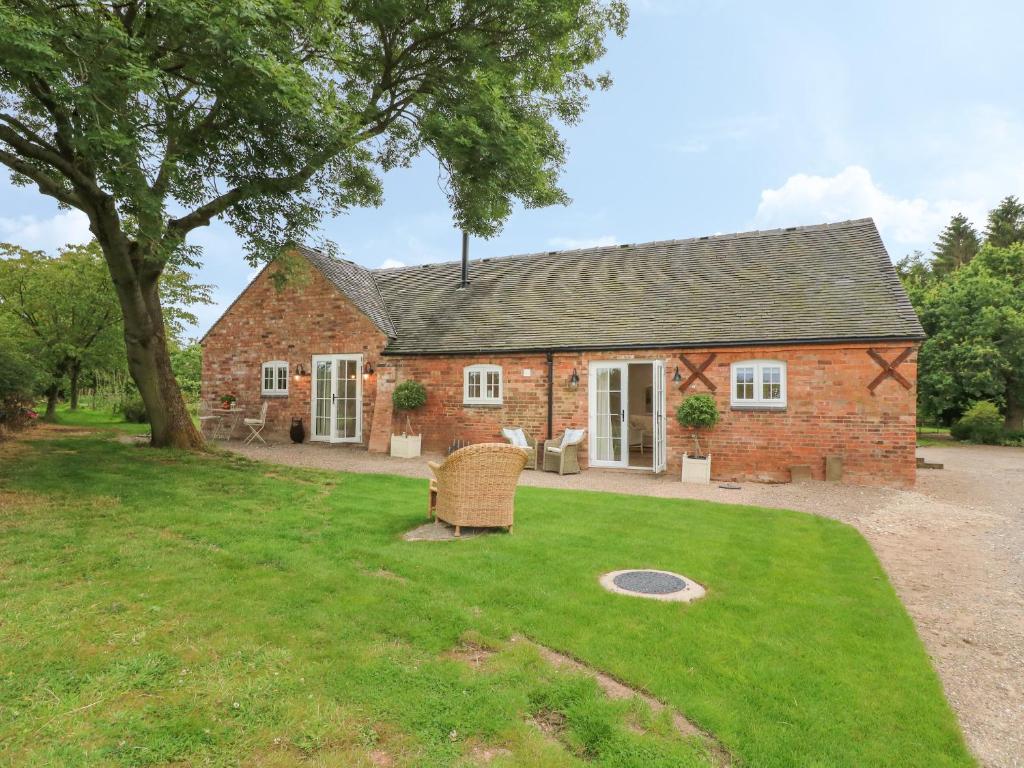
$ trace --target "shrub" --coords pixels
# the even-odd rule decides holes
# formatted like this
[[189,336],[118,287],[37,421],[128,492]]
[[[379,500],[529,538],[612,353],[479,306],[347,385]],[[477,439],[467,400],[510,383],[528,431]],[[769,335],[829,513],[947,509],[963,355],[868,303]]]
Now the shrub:
[[951,427],[951,435],[958,440],[965,440],[976,443],[995,444],[999,443],[1002,437],[1004,420],[996,405],[991,402],[982,400],[971,405],[961,418]]
[[139,398],[133,398],[125,401],[122,407],[122,413],[127,422],[141,424],[148,423],[148,416],[143,401]]
[[412,380],[408,380],[397,385],[393,393],[393,404],[396,409],[405,411],[414,410],[422,406],[426,403],[427,395],[425,387],[420,383]]
[[392,396],[394,408],[400,411],[406,411],[406,433],[410,434],[414,432],[409,412],[421,407],[426,403],[427,395],[425,387],[421,383],[411,380],[407,380],[397,385]]
[[1009,430],[1004,432],[1001,441],[1003,445],[1020,447],[1024,447],[1024,430]]
[[676,418],[679,424],[694,430],[693,437],[696,448],[696,455],[701,456],[705,455],[701,448],[697,432],[702,429],[710,429],[718,423],[719,415],[714,398],[708,394],[696,394],[688,397],[681,403],[676,412]]

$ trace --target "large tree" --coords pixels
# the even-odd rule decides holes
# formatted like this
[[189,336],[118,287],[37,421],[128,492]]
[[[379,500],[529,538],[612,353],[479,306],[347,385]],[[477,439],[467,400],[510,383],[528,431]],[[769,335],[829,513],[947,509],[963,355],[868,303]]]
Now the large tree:
[[1007,247],[1015,243],[1024,242],[1024,204],[1014,196],[1007,196],[989,213],[985,233],[986,243],[996,247]]
[[423,150],[438,158],[457,226],[485,237],[496,232],[517,200],[530,207],[566,201],[556,182],[566,154],[555,123],[576,123],[585,109],[588,92],[609,82],[588,70],[603,54],[607,33],[624,34],[628,10],[622,0],[345,0],[302,4],[293,0],[79,0],[7,0],[0,9],[0,156],[19,183],[32,184],[61,204],[85,211],[103,251],[122,309],[129,366],[150,415],[154,445],[198,446],[202,440],[192,425],[171,370],[157,285],[165,265],[193,230],[222,215],[246,241],[250,260],[271,259],[287,244],[307,237],[324,216],[382,200],[378,171],[407,163]]
[[104,261],[95,246],[75,246],[64,250],[58,257],[52,258],[39,251],[31,251],[0,242],[0,312],[20,322],[22,333],[32,340],[32,353],[48,371],[46,418],[54,417],[59,390],[66,376],[70,381],[72,406],[77,406],[79,380],[85,366],[99,349],[109,349],[121,326],[120,312]]
[[908,289],[928,336],[921,349],[919,359],[919,394],[921,408],[925,415],[950,424],[977,400],[989,400],[997,404],[1004,414],[1007,429],[1024,429],[1024,242],[1005,249],[985,245],[971,262],[944,279],[908,284]]
[[969,262],[976,254],[980,246],[980,241],[976,230],[964,214],[958,213],[952,217],[950,222],[939,236],[933,251],[933,271],[940,274],[951,272]]

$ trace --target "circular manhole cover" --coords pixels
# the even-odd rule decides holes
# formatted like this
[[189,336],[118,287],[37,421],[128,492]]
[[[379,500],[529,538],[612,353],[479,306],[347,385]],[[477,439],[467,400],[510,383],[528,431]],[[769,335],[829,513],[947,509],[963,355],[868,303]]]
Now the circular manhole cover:
[[656,600],[688,602],[703,597],[706,592],[704,588],[693,580],[672,572],[650,569],[630,569],[606,573],[600,577],[600,583],[607,591],[630,596],[651,598]]
[[683,578],[670,574],[658,571],[644,570],[635,570],[622,573],[613,578],[613,583],[624,590],[648,595],[655,594],[661,595],[668,594],[685,589],[687,583]]

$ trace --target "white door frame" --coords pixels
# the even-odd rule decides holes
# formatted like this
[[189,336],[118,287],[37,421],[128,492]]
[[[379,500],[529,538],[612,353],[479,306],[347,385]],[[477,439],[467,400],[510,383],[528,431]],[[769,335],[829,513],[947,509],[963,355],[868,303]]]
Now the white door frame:
[[[310,396],[311,400],[311,417],[310,440],[333,443],[362,443],[362,411],[363,407],[362,376],[363,363],[361,354],[322,354],[312,356]],[[340,361],[354,361],[356,373],[356,428],[354,437],[339,436],[337,428],[337,408],[339,389]],[[331,403],[329,407],[329,435],[317,435],[317,413],[316,390],[317,362],[331,362]]]
[[[589,364],[589,418],[588,430],[590,437],[589,441],[588,460],[591,467],[626,468],[629,464],[628,433],[628,366],[630,361],[604,360],[592,360]],[[597,379],[599,370],[620,370],[620,416],[621,420],[619,437],[622,460],[597,460]]]
[[[625,360],[592,360],[589,364],[589,416],[588,420],[589,446],[589,465],[598,468],[628,468],[659,473],[666,471],[667,441],[666,398],[666,364],[664,360],[648,359],[629,359]],[[652,467],[630,467],[629,460],[629,365],[652,365],[652,425],[654,432],[652,436]],[[619,461],[603,461],[595,459],[597,441],[595,428],[597,411],[597,370],[601,368],[617,368],[621,371],[622,391],[621,425],[623,446],[623,459]]]
[[653,360],[652,364],[652,427],[654,432],[652,441],[653,465],[652,469],[656,473],[662,473],[666,471],[666,451],[667,425],[665,416],[666,402],[666,366],[664,360]]

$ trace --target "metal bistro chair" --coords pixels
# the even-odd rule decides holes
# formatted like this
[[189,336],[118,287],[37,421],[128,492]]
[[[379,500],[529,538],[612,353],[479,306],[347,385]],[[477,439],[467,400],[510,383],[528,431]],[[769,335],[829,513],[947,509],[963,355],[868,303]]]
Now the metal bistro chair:
[[266,444],[261,434],[266,424],[266,419],[269,403],[268,401],[263,401],[261,408],[259,418],[245,418],[243,422],[249,429],[250,433],[244,441],[245,444],[250,444],[258,439],[261,443]]

